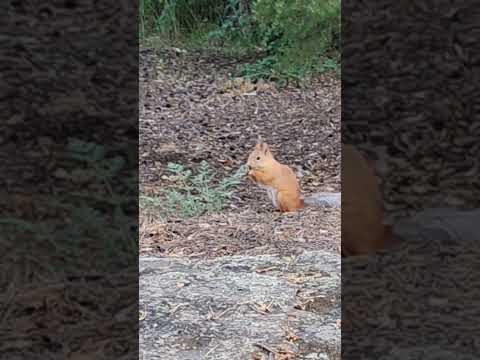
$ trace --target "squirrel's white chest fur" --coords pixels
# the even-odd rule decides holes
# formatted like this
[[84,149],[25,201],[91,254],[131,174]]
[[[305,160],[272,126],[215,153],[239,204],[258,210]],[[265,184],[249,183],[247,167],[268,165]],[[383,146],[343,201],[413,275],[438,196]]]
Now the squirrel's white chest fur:
[[278,207],[277,190],[275,188],[259,184],[259,186],[267,191],[267,194],[272,203],[275,208],[279,208]]

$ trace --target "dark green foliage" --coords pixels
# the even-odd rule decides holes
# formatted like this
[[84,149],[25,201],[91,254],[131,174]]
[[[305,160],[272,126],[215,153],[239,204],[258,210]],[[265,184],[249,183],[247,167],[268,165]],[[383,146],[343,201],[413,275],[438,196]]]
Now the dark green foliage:
[[340,18],[341,4],[340,0],[222,0],[162,0],[158,1],[140,0],[140,35],[143,40],[155,34],[165,39],[179,38],[194,35],[198,38],[198,32],[205,32],[208,36],[200,37],[212,44],[219,45],[224,48],[236,48],[238,53],[250,53],[256,55],[257,61],[239,68],[239,74],[254,80],[259,78],[283,82],[300,81],[313,73],[333,70],[338,71],[340,40]]

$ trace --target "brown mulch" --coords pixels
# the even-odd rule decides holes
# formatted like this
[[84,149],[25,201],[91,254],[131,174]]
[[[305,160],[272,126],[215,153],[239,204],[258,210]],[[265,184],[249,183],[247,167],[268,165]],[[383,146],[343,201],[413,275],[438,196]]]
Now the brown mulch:
[[289,255],[306,250],[316,250],[321,249],[339,253],[340,241],[340,209],[307,209],[299,213],[291,214],[283,214],[276,212],[256,212],[250,209],[239,212],[228,212],[203,216],[199,218],[166,222],[144,220],[141,224],[141,231],[140,244],[141,254],[150,254],[154,253],[171,256],[192,256],[209,257],[231,255],[250,255],[273,254]]
[[478,121],[477,51],[478,9],[475,4],[437,1],[434,7],[413,3],[377,1],[368,3],[343,2],[342,12],[350,14],[342,22],[342,73],[347,85],[342,90],[346,100],[343,104],[342,136],[344,141],[354,143],[377,159],[377,172],[381,179],[387,219],[398,226],[397,220],[406,220],[424,210],[443,208],[456,215],[459,220],[455,229],[444,235],[436,230],[449,221],[441,216],[435,221],[422,221],[421,226],[429,229],[421,235],[414,233],[403,246],[379,256],[352,258],[342,262],[342,354],[344,358],[415,359],[475,359],[480,351],[478,324],[480,313],[478,303],[479,276],[475,273],[479,263],[478,231],[466,232],[476,224],[467,214],[457,210],[478,209],[480,204],[480,179],[478,171],[480,125]]
[[165,164],[170,161],[192,166],[206,159],[218,171],[228,173],[244,163],[258,135],[262,135],[271,146],[277,158],[304,173],[302,184],[306,191],[338,191],[340,186],[340,81],[332,75],[320,76],[306,89],[290,88],[279,90],[268,84],[262,85],[259,91],[256,85],[238,79],[231,84],[230,68],[216,68],[201,61],[206,55],[194,53],[182,55],[181,71],[163,59],[170,53],[142,52],[141,61],[160,68],[154,79],[141,77],[140,142],[140,164],[141,184],[162,184],[161,176],[165,174]]
[[[101,358],[128,359],[135,358],[138,351],[137,328],[135,300],[138,295],[138,273],[134,246],[122,252],[122,243],[136,232],[127,229],[115,233],[118,222],[112,220],[114,209],[109,203],[115,194],[124,219],[136,216],[136,195],[127,188],[135,179],[136,153],[129,144],[137,123],[136,109],[137,103],[136,9],[114,1],[98,3],[74,2],[53,2],[41,8],[33,4],[21,3],[12,4],[2,15],[16,18],[15,37],[7,22],[1,20],[4,49],[0,58],[3,92],[3,124],[0,136],[0,172],[2,176],[0,243],[2,254],[0,264],[0,359],[69,359],[76,360]],[[113,181],[104,179],[95,161],[95,169],[85,160],[74,160],[67,143],[74,139],[92,142],[103,147],[107,159],[125,160],[122,168]],[[91,221],[81,222],[76,214],[79,209],[84,220],[92,213]],[[75,41],[64,41],[67,34],[75,34]],[[107,260],[117,263],[111,274]],[[134,254],[125,261],[117,261],[127,253]],[[83,249],[77,254],[73,248]],[[99,236],[100,232],[110,238]],[[105,256],[107,252],[116,256]]]
[[[424,7],[418,3],[405,3],[380,1],[367,4],[353,2],[346,4],[345,9],[351,16],[345,17],[341,27],[345,35],[342,47],[342,75],[346,86],[342,89],[345,101],[342,105],[342,140],[354,144],[377,159],[376,170],[383,183],[382,189],[388,221],[393,222],[428,208],[445,207],[474,209],[480,206],[480,178],[478,174],[479,143],[480,129],[477,100],[479,94],[475,78],[478,48],[478,9],[471,3],[435,2],[435,7]],[[371,29],[368,34],[361,29]]]
[[[141,49],[140,54],[140,188],[142,194],[157,195],[169,184],[166,167],[169,162],[179,163],[193,169],[203,160],[207,161],[219,177],[230,175],[244,163],[258,136],[262,136],[269,144],[278,160],[291,166],[300,175],[303,193],[340,191],[340,80],[334,75],[324,75],[314,78],[303,88],[291,86],[281,89],[264,82],[254,84],[244,79],[234,77],[235,68],[241,61],[206,52],[174,49]],[[285,215],[281,216],[272,209],[264,193],[246,180],[240,185],[224,213],[204,216],[198,219],[164,222],[154,221],[152,214],[141,213],[141,252],[164,254],[201,254],[207,257],[242,253],[295,252],[299,249],[336,249],[339,241],[339,211],[317,209],[305,211],[293,216]]]

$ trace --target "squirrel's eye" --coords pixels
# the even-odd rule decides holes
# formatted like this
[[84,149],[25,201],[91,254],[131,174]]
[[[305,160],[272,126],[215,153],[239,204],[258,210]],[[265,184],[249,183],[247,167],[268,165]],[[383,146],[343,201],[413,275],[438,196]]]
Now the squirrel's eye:
[[257,160],[260,160],[262,158],[258,157],[257,156]]

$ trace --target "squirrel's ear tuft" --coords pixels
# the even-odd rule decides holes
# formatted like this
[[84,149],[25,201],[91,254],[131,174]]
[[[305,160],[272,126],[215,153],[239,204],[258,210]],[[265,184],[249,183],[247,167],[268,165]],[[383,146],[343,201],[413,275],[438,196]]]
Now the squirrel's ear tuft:
[[263,151],[266,156],[269,151],[269,147],[268,144],[264,143],[262,145],[262,151]]

